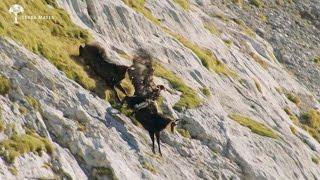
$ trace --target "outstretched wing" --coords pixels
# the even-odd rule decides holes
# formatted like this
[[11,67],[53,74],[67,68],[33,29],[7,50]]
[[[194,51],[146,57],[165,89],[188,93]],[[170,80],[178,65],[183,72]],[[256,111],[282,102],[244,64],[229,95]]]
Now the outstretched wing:
[[135,95],[138,96],[145,97],[149,95],[153,90],[156,86],[153,80],[154,70],[152,64],[152,58],[150,54],[144,50],[143,49],[139,49],[137,54],[139,55],[135,57],[134,57],[132,66],[129,70],[129,75],[133,85],[134,85],[135,89]]

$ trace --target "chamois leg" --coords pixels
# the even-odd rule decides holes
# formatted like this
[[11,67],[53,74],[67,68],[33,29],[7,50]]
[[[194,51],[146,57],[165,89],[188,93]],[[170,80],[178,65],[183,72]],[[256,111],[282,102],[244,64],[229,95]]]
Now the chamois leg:
[[149,132],[150,137],[152,141],[152,150],[155,155],[155,148],[154,137],[154,133]]
[[161,150],[160,137],[160,132],[156,132],[156,136],[158,145],[158,149],[160,154],[161,157],[162,155]]

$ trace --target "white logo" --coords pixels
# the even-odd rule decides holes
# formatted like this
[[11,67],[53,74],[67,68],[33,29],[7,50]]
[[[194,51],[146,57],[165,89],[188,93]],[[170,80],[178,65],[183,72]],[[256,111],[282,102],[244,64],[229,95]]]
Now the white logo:
[[14,16],[14,23],[17,24],[18,24],[18,15],[19,13],[23,13],[24,12],[24,8],[20,5],[19,4],[15,4],[11,6],[9,10],[10,14],[14,14],[15,18]]

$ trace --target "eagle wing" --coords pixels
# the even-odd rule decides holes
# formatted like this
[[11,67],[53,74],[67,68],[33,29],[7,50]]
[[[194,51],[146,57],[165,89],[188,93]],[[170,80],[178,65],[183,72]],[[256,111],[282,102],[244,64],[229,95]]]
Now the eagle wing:
[[145,51],[141,53],[141,49],[139,54],[138,55],[140,56],[134,57],[133,62],[133,64],[129,70],[129,75],[133,85],[135,88],[135,95],[137,96],[144,97],[148,97],[148,95],[152,92],[156,85],[155,84],[153,80],[154,72],[154,70],[152,64],[152,59],[150,55],[146,52]]

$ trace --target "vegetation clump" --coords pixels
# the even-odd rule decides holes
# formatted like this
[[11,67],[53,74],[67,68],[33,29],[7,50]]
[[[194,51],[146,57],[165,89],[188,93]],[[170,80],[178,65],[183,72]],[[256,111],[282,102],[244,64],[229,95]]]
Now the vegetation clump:
[[173,1],[180,5],[183,9],[187,10],[191,7],[190,6],[189,0],[175,0]]
[[263,5],[263,1],[261,0],[250,0],[250,4],[251,4],[257,7],[257,8],[261,8]]
[[203,65],[204,66],[209,70],[217,73],[222,74],[233,77],[236,77],[237,75],[235,72],[229,69],[220,61],[217,58],[210,50],[206,49],[203,48],[192,42],[186,38],[179,34],[173,33],[170,34],[174,37],[181,43],[186,47],[193,51],[201,61]]
[[215,35],[217,35],[221,34],[221,31],[216,27],[214,23],[207,23],[204,25],[205,29],[207,29],[211,34]]
[[154,23],[158,25],[162,24],[161,23],[157,18],[153,16],[151,11],[150,10],[145,8],[145,0],[123,0],[124,3],[138,12],[142,13],[145,17]]
[[294,126],[290,126],[290,129],[293,134],[296,135],[297,130],[296,129]]
[[311,158],[314,163],[318,165],[320,164],[320,158],[316,156],[314,156]]
[[10,168],[8,168],[8,169],[12,175],[16,175],[14,176],[18,175],[18,170],[14,167]]
[[10,81],[4,76],[0,75],[0,95],[4,95],[8,93],[10,89]]
[[299,97],[292,93],[287,93],[286,95],[289,100],[297,105],[300,105],[301,101]]
[[231,46],[233,42],[231,40],[227,39],[228,40],[223,40],[225,44],[229,47],[231,47]]
[[207,97],[211,97],[211,92],[209,88],[207,87],[203,87],[205,88],[201,88],[201,92]]
[[178,133],[182,136],[186,138],[191,138],[191,136],[188,130],[182,128],[178,128],[176,129]]
[[[74,61],[70,56],[78,55],[78,48],[80,44],[90,41],[91,37],[87,31],[76,26],[72,21],[68,14],[62,9],[58,8],[54,0],[47,0],[45,1],[37,0],[31,1],[19,1],[19,3],[25,10],[23,15],[43,15],[52,16],[54,19],[42,20],[20,20],[18,24],[14,24],[11,15],[5,11],[0,11],[0,36],[6,36],[15,40],[23,44],[28,49],[33,52],[46,58],[60,70],[64,72],[68,78],[74,80],[80,84],[85,88],[91,90],[95,88],[95,81],[88,76],[83,67]],[[8,0],[6,1],[0,1],[0,9],[10,9],[8,8],[17,1],[13,0]],[[49,4],[52,8],[47,8]]]
[[194,108],[200,105],[201,103],[201,101],[195,90],[186,85],[181,78],[177,77],[174,73],[166,69],[161,65],[159,64],[155,64],[155,75],[157,76],[165,79],[168,80],[173,87],[175,89],[182,92],[182,94],[179,102],[177,102],[174,106],[175,109],[177,110],[181,110],[185,108]]
[[230,114],[229,117],[243,126],[248,127],[253,132],[262,136],[264,136],[272,138],[278,138],[278,135],[275,133],[269,128],[263,124],[251,119],[251,118],[236,114]]
[[94,174],[93,176],[95,177],[106,176],[112,180],[116,180],[118,179],[115,174],[113,169],[112,168],[104,167],[94,167],[94,171],[93,169]]
[[310,134],[313,138],[319,142],[320,142],[320,112],[314,109],[312,109],[306,112],[301,115],[300,119],[295,115],[291,113],[291,111],[285,109],[286,113],[288,114],[290,119],[292,120],[294,124],[302,128]]
[[40,109],[40,105],[39,101],[34,98],[33,96],[29,95],[25,97],[26,100],[28,104],[34,108],[35,110],[39,110]]
[[[1,119],[1,117],[0,117],[0,132],[3,132],[5,129],[6,127],[4,121]],[[1,116],[1,115],[0,115]]]
[[320,56],[319,56],[315,58],[314,57],[314,62],[319,65],[320,65]]
[[306,114],[305,112],[302,116],[302,123],[309,126],[309,127],[314,128],[318,130],[320,133],[320,112],[314,109],[309,110]]
[[147,162],[143,162],[142,165],[142,167],[148,170],[154,174],[157,174],[157,171],[153,165]]
[[229,75],[233,77],[237,76],[237,74],[233,71],[227,68],[223,63],[219,61],[216,57],[210,50],[200,47],[186,38],[179,34],[172,31],[163,25],[161,23],[157,18],[152,15],[152,12],[144,7],[145,3],[145,0],[123,0],[124,3],[138,12],[142,13],[149,20],[162,28],[164,32],[165,32],[172,36],[179,41],[183,45],[191,50],[198,56],[202,63],[205,67],[213,72],[220,73],[225,75]]
[[0,150],[1,148],[0,156],[2,156],[7,162],[12,163],[13,163],[16,158],[17,157],[26,153],[31,152],[38,153],[40,156],[42,153],[42,151],[46,151],[48,154],[52,154],[54,150],[54,148],[50,141],[48,139],[44,138],[41,137],[36,134],[24,134],[22,135],[14,135],[9,139],[0,142]]

